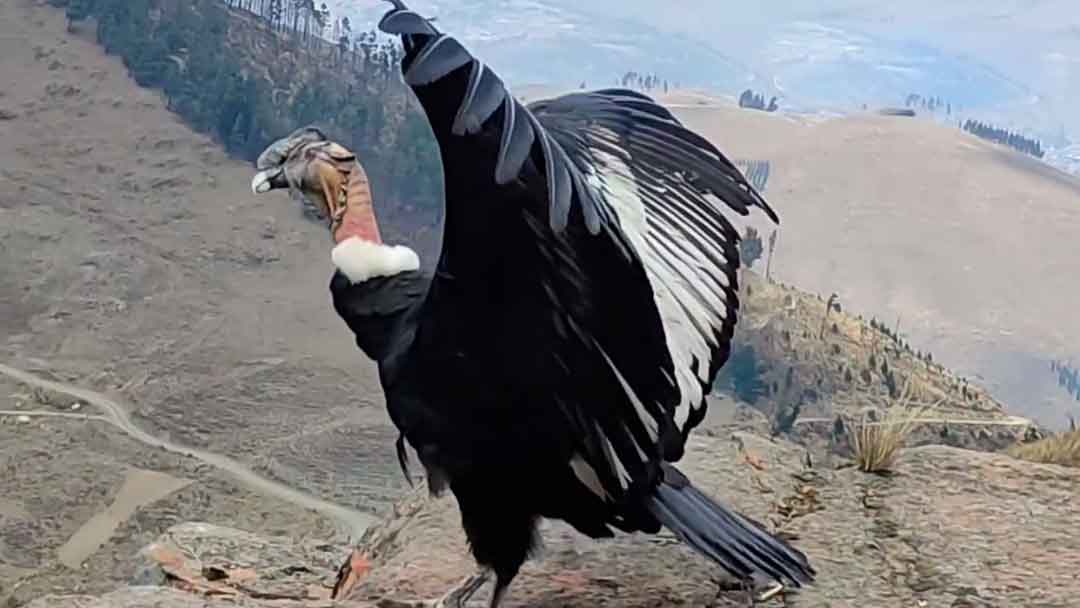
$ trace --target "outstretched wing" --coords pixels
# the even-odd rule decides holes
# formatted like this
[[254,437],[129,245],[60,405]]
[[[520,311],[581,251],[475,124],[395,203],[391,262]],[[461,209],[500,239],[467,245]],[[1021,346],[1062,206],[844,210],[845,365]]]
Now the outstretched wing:
[[611,89],[585,93],[576,93],[528,105],[546,131],[569,158],[578,183],[578,195],[594,199],[596,205],[613,210],[621,228],[644,265],[664,327],[667,348],[673,361],[681,399],[673,412],[676,424],[684,433],[697,424],[704,414],[706,394],[715,376],[728,357],[737,315],[738,234],[722,212],[726,209],[744,216],[753,205],[762,209],[776,222],[778,217],[732,163],[710,143],[681,125],[671,113],[643,94],[627,90]]
[[645,95],[623,89],[577,93],[525,106],[512,96],[495,73],[425,19],[397,4],[379,24],[384,32],[401,35],[405,48],[402,72],[426,112],[443,156],[447,204],[443,250],[429,303],[443,337],[497,371],[504,383],[531,388],[526,399],[551,405],[572,433],[578,456],[573,465],[581,480],[596,491],[616,498],[632,486],[654,482],[660,460],[680,459],[687,432],[703,418],[707,388],[727,357],[737,311],[737,235],[723,211],[745,214],[755,205],[776,216],[725,156]]

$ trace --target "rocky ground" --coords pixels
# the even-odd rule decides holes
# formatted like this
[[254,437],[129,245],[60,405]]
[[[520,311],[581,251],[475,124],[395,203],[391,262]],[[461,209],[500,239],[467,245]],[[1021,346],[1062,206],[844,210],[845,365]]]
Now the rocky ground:
[[[1080,470],[1015,460],[1007,456],[930,445],[904,451],[891,475],[866,474],[848,466],[806,466],[803,450],[789,443],[769,441],[748,433],[693,438],[684,467],[698,485],[785,535],[808,554],[820,576],[813,586],[783,592],[760,605],[799,607],[930,607],[977,608],[1026,606],[1073,607],[1080,592],[1080,540],[1075,535],[1075,496],[1080,484]],[[177,525],[140,553],[139,586],[125,587],[104,596],[49,596],[31,603],[34,608],[159,606],[163,608],[224,605],[324,606],[347,547],[247,533],[195,522]],[[515,583],[508,606],[557,607],[746,606],[746,595],[700,558],[668,537],[624,536],[604,543],[583,539],[562,524],[545,524],[543,556],[526,567]],[[471,571],[453,498],[427,499],[422,488],[400,502],[389,519],[368,531],[353,560],[356,582],[342,605],[362,607],[405,607],[418,598],[434,598]]]

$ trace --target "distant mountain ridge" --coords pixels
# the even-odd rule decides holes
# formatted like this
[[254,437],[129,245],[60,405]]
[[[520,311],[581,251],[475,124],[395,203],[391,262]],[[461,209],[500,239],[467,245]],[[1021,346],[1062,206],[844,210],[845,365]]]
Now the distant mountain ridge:
[[[932,94],[952,97],[969,105],[998,103],[1028,94],[1027,88],[979,61],[912,41],[899,41],[857,29],[856,24],[806,19],[755,26],[735,37],[726,34],[735,24],[718,22],[714,36],[696,36],[676,32],[625,6],[608,12],[591,2],[587,7],[567,0],[467,0],[451,3],[444,0],[416,0],[409,5],[438,19],[441,25],[496,67],[511,84],[518,82],[570,85],[592,80],[605,84],[627,70],[658,73],[661,77],[689,86],[712,86],[730,90],[752,82],[806,102],[830,104],[896,103],[909,93],[926,90]],[[353,23],[374,24],[385,10],[381,2],[357,9],[351,0],[336,0],[329,5],[334,15],[347,15]]]
[[[1080,95],[1080,62],[1068,60],[1080,47],[1080,37],[1069,34],[1069,15],[1054,20],[1052,7],[1067,8],[1061,0],[1051,0],[1026,9],[1006,0],[995,0],[976,6],[969,2],[945,6],[919,0],[903,9],[857,0],[830,0],[823,6],[696,5],[688,0],[674,0],[663,8],[640,0],[576,2],[568,0],[462,0],[412,0],[410,6],[437,19],[441,27],[457,37],[492,66],[512,87],[524,84],[609,86],[625,71],[653,73],[675,85],[734,95],[749,87],[779,97],[782,109],[806,111],[825,108],[842,111],[901,104],[909,94],[947,98],[967,112],[961,117],[990,122],[1059,147],[1070,143],[1065,133],[1080,133],[1080,123],[1068,100]],[[357,29],[373,27],[389,4],[373,1],[358,6],[350,0],[333,0],[328,4],[334,15],[347,15]],[[1003,29],[1005,21],[1017,27]],[[1066,171],[1072,165],[1056,163]]]
[[[575,86],[583,82],[592,87],[612,85],[617,77],[629,70],[655,74],[673,84],[713,87],[722,90],[751,82],[754,78],[751,71],[723,51],[684,35],[671,34],[632,19],[621,18],[617,14],[597,15],[578,5],[540,0],[466,0],[458,1],[429,0],[409,3],[410,7],[437,19],[438,26],[465,42],[471,51],[484,59],[511,85],[534,83],[555,83]],[[358,8],[349,0],[334,0],[329,6],[333,15],[346,16],[362,30],[374,25],[390,5],[381,2]]]
[[921,92],[950,100],[965,107],[990,106],[1031,95],[1027,88],[988,66],[971,59],[947,53],[927,45],[905,40],[893,40],[842,26],[812,22],[795,22],[778,27],[769,34],[760,55],[758,69],[772,78],[779,92],[811,103],[856,106],[866,103],[895,103],[910,94]]

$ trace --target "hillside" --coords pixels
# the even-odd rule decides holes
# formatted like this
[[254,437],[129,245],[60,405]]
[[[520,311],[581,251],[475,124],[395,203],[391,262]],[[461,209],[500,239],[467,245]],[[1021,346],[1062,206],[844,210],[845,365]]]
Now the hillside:
[[[828,0],[764,4],[703,3],[692,0],[676,0],[664,4],[643,0],[595,0],[585,3],[566,0],[492,1],[413,0],[410,6],[438,18],[490,61],[515,86],[534,82],[573,87],[584,79],[591,86],[607,85],[627,70],[656,74],[687,87],[707,87],[715,94],[736,94],[747,86],[780,96],[782,107],[855,109],[864,105],[897,105],[910,93],[945,98],[973,113],[971,117],[997,123],[1066,145],[1061,136],[1080,133],[1072,102],[1080,92],[1076,76],[1077,18],[1068,0],[1045,0],[1035,4],[1004,0],[944,3],[919,0],[899,4],[860,0]],[[383,9],[377,2],[330,1],[334,14],[346,13],[354,23],[372,23]]]
[[[109,413],[80,399],[0,377],[0,580],[0,605],[12,596],[17,604],[52,590],[97,589],[130,577],[134,549],[178,520],[205,519],[266,532],[344,540],[356,533],[329,513],[310,511],[310,502],[263,491],[240,472],[143,443],[124,429],[124,420],[172,443],[226,456],[261,476],[365,514],[381,510],[405,488],[391,449],[355,449],[359,446],[391,446],[394,438],[377,392],[374,371],[333,316],[326,290],[331,271],[325,228],[304,218],[298,206],[276,197],[255,198],[250,193],[251,165],[230,159],[216,142],[184,125],[157,92],[137,87],[118,58],[105,56],[96,44],[69,33],[62,12],[29,0],[0,2],[0,133],[0,362],[42,378],[104,393],[122,409]],[[144,469],[164,473],[184,486],[162,498],[153,494],[129,500],[121,494],[124,480]],[[122,520],[130,505],[141,505],[135,517],[115,523],[97,516],[122,497],[114,513]],[[68,542],[79,551],[60,553]]]
[[[718,392],[751,404],[770,419],[771,432],[809,440],[810,444],[830,433],[837,416],[848,423],[859,422],[864,415],[882,417],[890,407],[926,408],[915,443],[941,443],[983,450],[999,450],[1024,439],[1033,423],[1008,413],[1005,406],[983,388],[960,377],[895,336],[892,330],[845,312],[842,305],[782,284],[767,281],[749,270],[742,275],[742,315],[730,361],[721,372],[716,385]],[[910,382],[910,394],[903,399],[903,387]]]
[[[661,76],[671,82],[727,90],[742,86],[753,79],[752,71],[729,55],[730,49],[659,30],[646,21],[623,17],[625,10],[615,10],[598,13],[592,3],[577,3],[528,0],[416,0],[407,4],[425,15],[436,16],[441,27],[453,32],[476,54],[484,58],[512,86],[528,82],[544,82],[575,85],[583,81],[592,87],[609,86],[617,76],[632,70]],[[331,0],[328,4],[334,15],[344,15],[354,23],[377,23],[388,5],[375,2],[359,3],[348,0]]]
[[48,4],[64,9],[71,32],[96,41],[111,55],[121,58],[137,84],[162,91],[168,107],[194,129],[210,135],[236,157],[252,161],[271,141],[301,126],[317,123],[328,133],[365,157],[368,173],[385,186],[380,190],[390,210],[422,206],[429,217],[441,190],[438,159],[426,122],[397,73],[400,49],[369,30],[356,29],[356,38],[337,45],[317,34],[328,33],[329,16],[311,3],[260,3],[213,0],[48,0]]
[[811,121],[674,97],[679,117],[725,149],[738,150],[738,157],[770,161],[767,196],[783,219],[771,272],[774,278],[814,293],[837,294],[846,310],[898,326],[910,343],[958,373],[986,385],[1015,412],[1059,427],[1080,404],[1059,399],[1047,370],[1050,360],[1075,355],[1080,334],[1080,319],[1073,304],[1080,298],[1080,283],[1069,279],[1076,275],[1076,235],[1080,233],[1080,181],[1008,149],[926,121],[866,115],[849,118]]

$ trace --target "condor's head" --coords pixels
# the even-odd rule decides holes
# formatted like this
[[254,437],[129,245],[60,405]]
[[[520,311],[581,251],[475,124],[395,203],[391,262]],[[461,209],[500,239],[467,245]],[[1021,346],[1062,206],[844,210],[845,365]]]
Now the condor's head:
[[418,256],[412,249],[401,245],[392,246],[384,244],[380,236],[367,175],[353,153],[336,142],[329,140],[321,130],[315,127],[304,127],[269,145],[256,160],[257,172],[252,181],[252,190],[256,195],[284,188],[302,195],[314,208],[318,217],[327,223],[335,245],[331,257],[336,267],[354,284],[378,277],[388,277],[420,268]]

